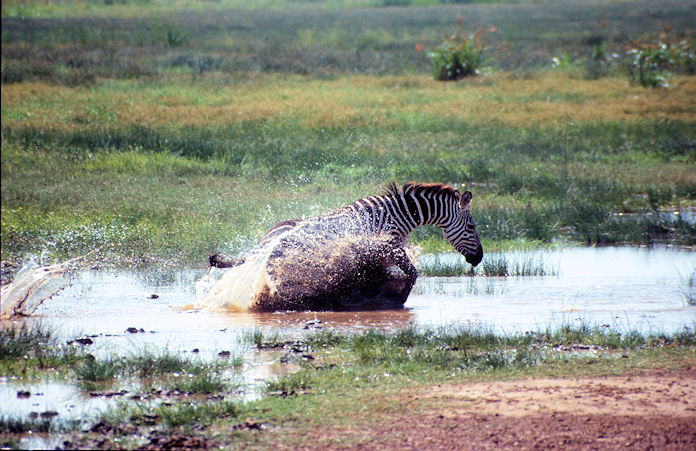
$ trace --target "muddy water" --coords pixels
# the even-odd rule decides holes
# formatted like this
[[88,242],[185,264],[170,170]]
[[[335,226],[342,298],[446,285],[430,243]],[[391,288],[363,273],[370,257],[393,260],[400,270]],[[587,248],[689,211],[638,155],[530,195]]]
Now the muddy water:
[[[294,312],[257,314],[241,313],[218,313],[188,308],[197,300],[196,290],[203,290],[221,276],[224,270],[210,274],[206,270],[81,272],[73,277],[71,285],[41,306],[28,322],[42,322],[67,340],[87,335],[94,342],[87,348],[93,355],[127,355],[143,350],[167,350],[205,359],[216,359],[221,351],[230,351],[231,355],[243,357],[245,364],[238,374],[251,396],[268,379],[288,370],[288,366],[279,363],[280,355],[256,351],[244,336],[257,329],[290,337],[321,327],[357,330],[372,327],[395,329],[413,324],[433,327],[461,325],[486,328],[505,333],[552,328],[565,324],[605,325],[619,331],[676,332],[686,327],[696,328],[696,306],[687,306],[683,292],[687,279],[696,268],[696,252],[663,248],[649,250],[637,248],[571,248],[544,252],[505,254],[507,260],[536,261],[554,275],[534,277],[420,277],[403,310],[394,311],[334,313]],[[17,381],[0,380],[0,414],[25,414],[55,409],[64,419],[100,410],[113,400],[89,399],[68,384],[23,384]],[[16,398],[19,390],[39,393],[27,399]],[[461,258],[453,255],[438,258]]]
[[[205,356],[214,356],[217,352],[237,347],[245,333],[256,328],[278,329],[292,334],[321,322],[324,327],[354,328],[377,327],[395,328],[409,325],[446,326],[457,324],[479,325],[505,332],[533,330],[566,323],[583,321],[591,325],[608,325],[622,330],[635,329],[645,332],[673,332],[696,325],[696,307],[687,305],[683,294],[686,278],[696,269],[696,252],[663,248],[571,248],[562,250],[506,254],[507,260],[538,261],[553,275],[537,277],[420,277],[403,310],[374,312],[328,313],[217,313],[186,308],[196,301],[196,284],[209,277],[205,270],[185,270],[139,273],[126,271],[110,272],[85,271],[76,276],[69,287],[39,308],[35,319],[51,326],[67,336],[94,335],[95,349],[100,351],[123,352],[150,345],[186,352],[197,349]],[[210,279],[219,278],[225,270],[217,270]],[[452,254],[443,258],[461,258]]]

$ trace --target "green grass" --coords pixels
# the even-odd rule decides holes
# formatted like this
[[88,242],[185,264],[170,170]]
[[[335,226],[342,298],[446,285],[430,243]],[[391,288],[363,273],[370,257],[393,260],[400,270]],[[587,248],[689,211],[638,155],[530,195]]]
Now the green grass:
[[116,378],[120,372],[120,363],[117,358],[113,357],[112,358],[99,360],[89,358],[79,364],[74,370],[74,376],[78,382],[78,384],[83,390],[88,391],[96,390],[110,385],[116,382]]
[[[687,329],[678,333],[644,335],[633,331],[617,332],[600,327],[562,325],[555,328],[522,334],[503,335],[484,329],[454,327],[433,329],[412,327],[395,331],[368,330],[352,332],[348,331],[321,330],[306,334],[300,342],[316,359],[302,364],[298,371],[266,382],[266,397],[246,403],[217,398],[194,402],[179,399],[156,405],[123,405],[104,414],[101,419],[121,432],[116,435],[120,440],[133,440],[138,429],[156,427],[161,432],[183,431],[187,434],[242,446],[273,437],[274,432],[251,436],[239,433],[230,435],[242,421],[266,424],[269,431],[278,431],[308,424],[324,424],[335,419],[336,411],[351,415],[357,410],[385,411],[389,395],[420,384],[425,386],[483,380],[513,379],[540,376],[616,374],[630,373],[645,368],[679,365],[692,360],[696,337],[693,330]],[[262,350],[278,337],[255,330],[254,340]]]
[[217,420],[236,415],[238,412],[237,403],[223,401],[221,402],[211,402],[199,404],[187,403],[180,403],[169,406],[159,406],[154,409],[156,415],[162,419],[168,426],[173,427],[184,425],[206,424]]
[[42,325],[32,326],[23,325],[15,327],[0,327],[0,375],[7,377],[12,376],[27,378],[39,376],[48,371],[58,376],[63,375],[72,367],[85,358],[83,352],[77,347],[61,343],[52,331]]
[[223,379],[219,373],[208,372],[195,375],[191,374],[176,378],[166,384],[168,389],[188,394],[211,394],[221,392],[228,392],[237,385]]
[[[439,1],[402,2],[432,6],[403,8],[354,8],[362,5],[379,6],[385,2],[376,0],[361,2],[312,2],[288,4],[280,1],[262,2],[178,2],[174,11],[170,2],[128,2],[124,5],[105,5],[101,2],[3,2],[3,80],[50,79],[69,84],[91,83],[101,77],[135,78],[170,73],[183,73],[201,77],[216,72],[231,74],[239,71],[284,72],[325,76],[340,72],[383,73],[428,72],[427,51],[414,51],[416,43],[433,50],[456,28],[457,17],[462,16],[462,29],[472,32],[481,27],[495,26],[498,31],[486,34],[487,47],[483,57],[491,59],[497,68],[550,66],[552,57],[565,53],[575,59],[592,55],[596,39],[605,39],[608,55],[623,48],[627,43],[647,32],[660,33],[664,23],[672,26],[676,35],[690,28],[689,2],[632,1],[633,14],[626,16],[624,2],[616,1],[602,5],[602,17],[611,27],[604,30],[599,26],[596,5],[585,2],[565,2],[562,8],[552,10],[536,2],[514,2],[505,6],[480,4],[454,4],[438,5]],[[239,11],[248,4],[255,6],[255,10]],[[46,25],[35,26],[39,14]],[[655,5],[664,6],[655,13]],[[265,8],[270,3],[279,8]],[[96,48],[104,52],[91,52]]]
[[282,331],[275,330],[271,331],[266,331],[256,328],[254,329],[245,331],[241,339],[242,343],[250,344],[256,346],[257,348],[272,349],[282,347],[290,342]]
[[[6,0],[2,6],[2,16],[24,18],[99,16],[110,17],[122,17],[159,15],[171,12],[173,4],[166,0],[71,0],[56,2],[49,2],[38,0]],[[291,5],[297,9],[338,9],[393,6],[399,7],[445,5],[452,3],[448,0],[294,0]],[[177,8],[188,11],[215,11],[231,9],[239,10],[256,9],[285,9],[289,6],[285,0],[258,0],[251,2],[240,0],[220,0],[204,5],[194,0],[186,0],[176,2]],[[505,3],[510,4],[525,3],[529,0],[469,0],[463,3],[473,4],[478,3]]]
[[87,384],[113,381],[117,378],[124,378],[133,377],[142,381],[148,381],[167,376],[175,376],[168,385],[174,389],[199,393],[212,388],[225,385],[220,374],[224,369],[232,367],[239,367],[242,363],[241,357],[237,356],[231,359],[216,361],[211,363],[201,360],[188,358],[180,354],[165,350],[156,352],[145,349],[126,356],[119,356],[113,355],[100,359],[88,358],[74,370],[74,375],[78,380]]
[[[315,131],[272,124],[260,129],[250,125],[211,131],[209,140],[182,129],[175,135],[148,132],[110,136],[104,145],[88,141],[78,132],[62,135],[4,129],[2,176],[6,183],[2,193],[3,260],[19,260],[26,254],[46,252],[56,258],[74,257],[99,247],[102,261],[204,263],[206,256],[220,249],[234,255],[245,249],[270,226],[279,220],[326,213],[379,190],[388,180],[468,181],[488,184],[476,188],[472,209],[481,238],[494,246],[517,240],[547,242],[560,236],[588,243],[643,243],[666,242],[694,244],[695,225],[654,216],[614,214],[651,212],[654,203],[648,194],[659,187],[663,206],[693,201],[694,183],[684,170],[692,166],[693,156],[688,149],[674,151],[676,143],[692,141],[693,129],[676,123],[585,127],[593,142],[583,137],[574,142],[563,137],[564,130],[503,127],[467,127],[465,123],[444,121],[429,130],[411,127],[342,129]],[[439,230],[417,230],[412,237],[429,251],[447,250]],[[575,149],[569,163],[554,163],[553,153],[561,141]],[[633,175],[662,172],[668,183],[658,185]],[[243,150],[233,155],[207,149],[205,143]],[[424,144],[427,136],[434,151],[414,156],[411,150]],[[626,180],[605,171],[606,165],[626,168]],[[610,154],[598,154],[594,147],[618,142]],[[404,132],[398,146],[382,137]],[[503,168],[511,165],[528,174],[513,176]],[[69,185],[61,178],[64,173],[74,174]],[[189,155],[186,150],[206,152],[205,156]],[[519,134],[532,134],[525,146]],[[466,159],[455,148],[468,147]],[[584,174],[600,171],[590,180]],[[384,148],[384,152],[373,153],[373,148]]]
[[473,268],[462,258],[449,255],[419,259],[417,268],[420,274],[425,276],[456,277],[468,275],[499,276],[535,276],[554,275],[558,273],[557,269],[544,264],[542,256],[537,257],[526,255],[487,253],[479,267]]
[[[690,328],[671,335],[659,333],[647,335],[632,331],[620,332],[584,324],[579,326],[563,325],[545,330],[520,334],[502,335],[478,328],[453,327],[433,329],[408,328],[392,332],[373,329],[355,333],[342,333],[322,331],[306,336],[304,340],[310,350],[322,357],[317,361],[303,364],[298,371],[267,383],[267,390],[272,393],[297,394],[308,392],[328,393],[334,390],[344,391],[346,387],[369,387],[387,383],[391,385],[402,383],[426,383],[499,373],[518,374],[545,370],[559,366],[563,367],[572,362],[582,362],[609,367],[615,358],[614,352],[618,351],[622,353],[676,346],[693,347],[696,343],[696,334]],[[587,353],[573,354],[574,350],[587,350]]]
[[[277,221],[324,214],[378,191],[391,180],[453,183],[473,190],[472,212],[486,251],[538,246],[564,239],[590,244],[696,244],[696,225],[655,213],[665,209],[689,208],[696,202],[694,77],[674,76],[669,89],[653,90],[626,84],[625,74],[612,70],[594,77],[551,67],[551,58],[565,53],[570,61],[586,61],[600,44],[606,57],[644,36],[654,36],[669,25],[675,38],[691,33],[690,2],[643,0],[630,3],[634,14],[626,15],[624,2],[606,2],[601,11],[609,27],[600,27],[595,4],[569,1],[556,12],[538,3],[440,5],[435,1],[402,2],[410,7],[384,8],[382,1],[284,3],[270,0],[250,9],[235,0],[216,2],[205,12],[197,2],[167,3],[155,0],[116,2],[4,2],[2,25],[2,217],[0,225],[2,260],[17,266],[31,254],[61,260],[95,251],[93,259],[109,265],[203,265],[214,251],[240,255]],[[466,32],[485,26],[483,64],[492,68],[471,80],[447,84],[431,80],[427,55],[455,28],[458,15]],[[437,229],[421,228],[411,238],[429,253],[451,250]]]
[[118,379],[132,377],[142,380],[148,380],[173,374],[182,377],[171,381],[169,386],[183,391],[200,392],[222,386],[223,383],[216,372],[222,368],[222,364],[210,364],[185,358],[179,354],[163,351],[156,353],[148,350],[145,350],[123,357],[112,356],[98,359],[88,358],[75,368],[74,375],[84,390],[94,390],[102,386],[117,383]]
[[[315,358],[301,364],[296,372],[267,381],[265,397],[244,403],[230,395],[234,385],[222,372],[227,366],[188,360],[168,353],[138,352],[118,358],[100,359],[86,358],[71,376],[76,384],[88,380],[97,382],[125,376],[139,378],[147,387],[162,386],[167,394],[158,402],[137,402],[127,399],[95,417],[72,422],[50,421],[3,416],[0,420],[0,431],[10,439],[29,430],[68,434],[74,445],[94,446],[96,439],[135,448],[151,437],[198,437],[213,443],[243,446],[274,437],[276,432],[300,425],[321,424],[336,421],[336,411],[351,415],[366,411],[384,412],[390,408],[389,397],[408,388],[484,380],[515,379],[540,376],[549,377],[630,374],[652,368],[678,368],[693,362],[696,334],[692,328],[673,333],[641,334],[631,330],[617,331],[598,326],[562,324],[556,327],[518,334],[499,334],[487,329],[456,326],[433,328],[410,327],[389,331],[373,329],[357,331],[320,330],[308,333],[291,344],[304,349]],[[260,350],[281,342],[276,332],[255,330],[247,336]],[[23,332],[23,342],[45,343],[51,333],[44,329],[39,333]],[[265,432],[249,435],[243,430],[265,424]],[[19,360],[26,347],[13,353],[13,359]],[[88,430],[98,424],[94,433]]]

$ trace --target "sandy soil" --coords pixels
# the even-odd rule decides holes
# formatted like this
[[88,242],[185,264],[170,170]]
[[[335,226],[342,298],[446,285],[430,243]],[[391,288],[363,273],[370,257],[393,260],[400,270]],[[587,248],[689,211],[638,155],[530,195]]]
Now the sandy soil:
[[[333,446],[367,449],[655,449],[696,450],[696,366],[685,370],[655,372],[637,376],[566,379],[535,379],[511,382],[494,382],[430,387],[417,393],[404,393],[413,409],[397,415],[388,414],[379,422],[363,428],[357,423],[348,431],[325,431],[314,443]],[[337,434],[343,437],[336,442]]]

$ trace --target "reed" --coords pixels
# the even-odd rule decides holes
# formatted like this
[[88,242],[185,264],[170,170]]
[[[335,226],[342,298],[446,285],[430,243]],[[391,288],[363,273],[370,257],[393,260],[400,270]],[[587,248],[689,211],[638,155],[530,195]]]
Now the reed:
[[683,298],[686,304],[691,306],[696,305],[696,267],[687,276],[680,276],[681,281],[680,285],[680,289]]
[[519,277],[530,276],[541,276],[556,275],[558,270],[545,264],[541,255],[532,255],[518,252],[509,254],[490,253],[485,255],[481,267],[473,268],[461,257],[453,254],[447,254],[435,256],[421,257],[418,262],[418,270],[421,275],[428,276],[453,277],[480,275],[488,277],[496,277],[515,276]]

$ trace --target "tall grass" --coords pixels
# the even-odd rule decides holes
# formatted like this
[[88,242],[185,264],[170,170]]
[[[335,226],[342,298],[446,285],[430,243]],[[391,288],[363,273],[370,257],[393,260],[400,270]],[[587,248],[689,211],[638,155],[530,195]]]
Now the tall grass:
[[[694,226],[682,220],[673,221],[657,216],[616,215],[650,210],[691,196],[696,180],[681,162],[693,159],[686,144],[693,133],[686,123],[580,127],[595,138],[591,143],[579,132],[569,139],[562,130],[496,126],[474,127],[458,121],[441,121],[430,131],[405,126],[316,129],[269,124],[260,127],[251,123],[205,130],[193,128],[173,132],[136,129],[113,132],[89,128],[89,133],[60,133],[10,127],[3,122],[3,259],[16,259],[27,253],[47,251],[54,257],[67,258],[101,247],[105,260],[140,262],[172,261],[205,262],[205,255],[221,249],[235,255],[278,220],[326,213],[377,191],[390,179],[476,183],[472,208],[480,237],[493,241],[522,239],[546,241],[562,236],[590,243],[648,243],[664,241],[688,244],[694,242]],[[413,238],[447,249],[438,231],[417,230]],[[560,144],[574,149],[566,164],[557,168],[554,153]],[[617,142],[612,154],[596,159],[593,149],[600,142]],[[515,176],[502,169],[514,160],[524,173]],[[625,168],[617,178],[605,169],[616,163]],[[664,194],[657,198],[641,194],[653,191],[658,182]],[[391,142],[388,135],[403,130],[400,142]],[[632,166],[616,162],[631,154]],[[65,184],[63,173],[75,174],[70,184]],[[471,174],[484,175],[483,186]],[[456,149],[461,145],[470,150],[465,154]],[[416,151],[424,146],[433,148],[427,152]],[[37,182],[50,189],[35,189]],[[596,173],[590,180],[584,174]]]
[[[545,243],[560,238],[590,243],[695,243],[694,225],[643,214],[694,202],[694,115],[691,103],[692,77],[682,76],[670,91],[646,90],[613,76],[588,81],[571,73],[531,72],[546,67],[559,44],[570,54],[588,53],[590,43],[607,42],[604,52],[658,26],[650,15],[656,3],[644,0],[631,4],[637,14],[626,16],[620,3],[605,5],[606,21],[627,31],[615,39],[597,38],[596,10],[578,1],[552,15],[544,5],[522,4],[508,9],[469,4],[460,26],[468,31],[491,25],[498,29],[487,36],[497,68],[484,77],[444,85],[430,79],[424,48],[434,48],[462,9],[453,4],[432,9],[410,8],[331,9],[263,10],[170,13],[159,18],[145,13],[162,10],[160,2],[148,3],[136,18],[134,4],[79,11],[84,5],[59,6],[67,18],[38,20],[3,17],[2,176],[2,260],[17,263],[33,252],[61,260],[100,248],[100,260],[126,264],[205,263],[207,255],[221,250],[233,255],[243,252],[276,221],[324,214],[380,189],[387,181],[424,181],[465,184],[475,193],[472,209],[481,237],[487,245],[520,242]],[[675,1],[661,11],[676,36],[691,27],[684,4]],[[417,230],[412,239],[433,251],[448,249],[437,232]]]

